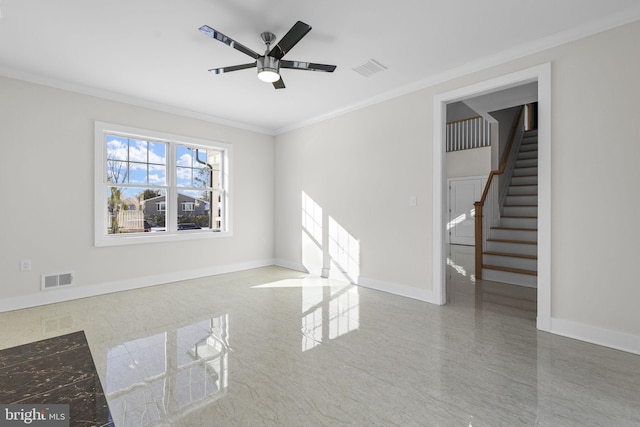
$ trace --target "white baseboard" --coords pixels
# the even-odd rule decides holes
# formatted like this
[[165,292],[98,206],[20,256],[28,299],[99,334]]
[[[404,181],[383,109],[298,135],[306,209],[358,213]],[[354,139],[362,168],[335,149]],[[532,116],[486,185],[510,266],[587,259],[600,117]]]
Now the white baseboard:
[[293,262],[287,260],[277,259],[274,261],[274,265],[305,273],[309,272],[302,263]]
[[551,333],[607,347],[631,353],[640,355],[640,336],[632,334],[601,328],[565,319],[551,318]]
[[72,300],[147,287],[210,276],[247,270],[274,265],[274,259],[266,259],[234,264],[209,267],[195,270],[175,272],[164,274],[148,276],[111,282],[88,285],[77,285],[25,295],[0,299],[0,312],[10,311]]
[[429,290],[409,285],[397,284],[364,277],[360,276],[357,285],[389,293],[396,295],[410,298],[438,305],[439,303],[433,292]]

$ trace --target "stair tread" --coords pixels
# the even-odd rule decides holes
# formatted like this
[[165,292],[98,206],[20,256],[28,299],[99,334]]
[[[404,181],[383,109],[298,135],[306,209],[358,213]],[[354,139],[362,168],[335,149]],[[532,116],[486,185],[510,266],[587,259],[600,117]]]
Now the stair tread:
[[508,197],[522,197],[533,196],[537,196],[537,193],[532,193],[534,194],[510,194],[506,196]]
[[501,218],[522,218],[535,219],[539,218],[536,216],[530,216],[512,215],[502,215]]
[[506,239],[500,239],[490,238],[486,240],[489,242],[512,243],[517,244],[537,245],[537,241],[520,240]]
[[521,274],[535,276],[537,276],[537,271],[531,270],[521,269],[506,267],[483,264],[483,269],[487,269],[500,271]]
[[523,204],[511,205],[505,204],[504,207],[536,207],[539,205],[537,204]]
[[501,252],[491,251],[486,251],[482,253],[484,254],[482,255],[490,255],[508,257],[518,258],[533,259],[537,260],[538,257],[536,255],[518,254]]
[[496,226],[492,226],[491,229],[500,230],[509,230],[528,231],[538,231],[538,229],[537,228],[517,227],[510,227]]

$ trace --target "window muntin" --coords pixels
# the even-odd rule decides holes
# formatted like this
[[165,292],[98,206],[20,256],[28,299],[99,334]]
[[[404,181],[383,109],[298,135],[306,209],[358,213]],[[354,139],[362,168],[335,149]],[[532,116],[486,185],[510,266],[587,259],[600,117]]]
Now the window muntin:
[[96,245],[125,244],[152,241],[230,235],[229,206],[229,174],[232,145],[227,144],[96,122],[96,194],[104,195],[96,198]]

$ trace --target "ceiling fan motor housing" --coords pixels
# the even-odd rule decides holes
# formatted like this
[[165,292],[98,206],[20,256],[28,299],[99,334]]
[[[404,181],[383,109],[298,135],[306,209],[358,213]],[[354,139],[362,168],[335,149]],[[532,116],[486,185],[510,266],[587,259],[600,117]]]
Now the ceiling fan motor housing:
[[257,70],[259,78],[262,80],[269,82],[277,81],[280,77],[279,76],[279,60],[270,56],[266,55],[258,58],[257,61]]

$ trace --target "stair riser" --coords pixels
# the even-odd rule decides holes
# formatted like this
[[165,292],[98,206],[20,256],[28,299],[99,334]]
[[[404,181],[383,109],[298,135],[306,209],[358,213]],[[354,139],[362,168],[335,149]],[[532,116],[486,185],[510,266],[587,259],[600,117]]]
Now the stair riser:
[[537,260],[533,259],[521,258],[509,257],[494,255],[488,255],[486,253],[483,257],[483,264],[493,265],[503,267],[528,270],[537,271]]
[[537,216],[537,206],[505,206],[502,211],[502,215],[509,216]]
[[520,146],[520,149],[519,153],[521,153],[533,151],[538,151],[538,144],[536,143],[532,143],[528,144],[524,144]]
[[538,165],[538,159],[536,158],[530,158],[528,159],[518,159],[515,166],[516,168],[533,167],[537,167]]
[[537,195],[522,195],[518,196],[508,195],[505,200],[505,205],[517,205],[521,206],[526,205],[537,205],[538,199]]
[[484,280],[488,280],[493,281],[507,283],[535,288],[537,287],[537,277],[535,276],[524,275],[515,273],[505,272],[487,269],[483,269],[482,275]]
[[532,245],[500,242],[487,241],[486,248],[487,251],[507,253],[527,255],[533,255],[537,256],[537,245]]
[[528,228],[537,228],[537,218],[506,218],[502,217],[500,221],[500,226],[505,227]]
[[538,181],[538,177],[537,176],[533,176],[521,177],[513,176],[511,182],[512,185],[537,185]]
[[515,240],[521,240],[526,241],[537,242],[537,231],[521,230],[494,229],[493,229],[490,229],[490,238],[494,239]]
[[513,174],[514,178],[516,176],[522,176],[537,175],[538,173],[538,168],[536,167],[519,167],[514,169]]
[[508,195],[535,195],[537,198],[538,190],[538,185],[511,185],[508,191]]
[[536,150],[528,150],[526,151],[520,151],[517,157],[517,160],[533,159],[537,159],[538,155],[538,151]]

